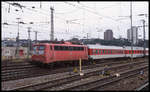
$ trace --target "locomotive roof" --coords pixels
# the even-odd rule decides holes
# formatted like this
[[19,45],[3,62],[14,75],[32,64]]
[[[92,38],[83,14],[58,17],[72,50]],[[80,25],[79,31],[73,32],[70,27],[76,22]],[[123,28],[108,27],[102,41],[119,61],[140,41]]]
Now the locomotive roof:
[[36,45],[55,45],[60,46],[58,45],[63,46],[82,46],[82,47],[87,45],[81,45],[68,43],[57,44],[53,43],[40,43],[38,44],[33,44]]

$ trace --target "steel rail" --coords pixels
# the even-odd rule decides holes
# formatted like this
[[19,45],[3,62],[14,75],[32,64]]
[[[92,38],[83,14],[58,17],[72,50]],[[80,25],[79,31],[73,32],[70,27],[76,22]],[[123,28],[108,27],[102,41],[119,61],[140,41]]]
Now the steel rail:
[[[69,72],[65,72],[67,73],[62,73],[51,75],[47,75],[48,79],[49,80],[47,80],[46,76],[42,76],[35,78],[30,78],[18,80],[14,81],[2,82],[2,86],[4,86],[2,88],[6,90],[15,90],[19,89],[28,88],[28,87],[38,85],[42,83],[52,82],[52,81],[56,82],[56,80],[59,81],[57,80],[67,79],[71,77],[79,76],[79,74],[72,74],[71,76]],[[94,68],[90,69],[83,70],[83,71],[85,74],[89,74],[93,72],[99,72],[103,70],[103,69],[107,67],[95,67],[97,68],[92,69]],[[109,67],[108,69],[112,69],[119,68],[125,66],[137,64],[137,62],[135,63],[134,61],[133,63],[127,64],[123,64]],[[23,81],[27,81],[26,82],[27,83],[28,80],[29,83],[27,84],[24,84],[24,87],[22,83]],[[11,85],[11,83],[15,83],[16,81],[18,86],[15,87],[15,85]],[[11,87],[7,88],[9,84],[10,85],[13,87]],[[40,82],[37,82],[37,80],[40,80]],[[19,82],[20,84],[20,85],[18,84]],[[46,81],[45,79],[46,78]]]
[[[77,83],[75,84],[77,85],[74,85],[70,83],[70,86],[69,84],[61,86],[62,87],[55,87],[48,90],[48,91],[51,90],[56,90],[54,91],[58,90],[56,91],[63,90],[74,90],[72,89],[76,90],[74,89],[79,90],[89,90],[93,89],[97,87],[103,86],[110,83],[120,80],[121,80],[121,78],[121,77],[116,77],[117,76],[113,75],[111,76],[107,76],[103,78],[98,77],[100,78],[94,78],[92,79],[91,77],[91,80],[87,79],[88,80],[82,80]],[[142,69],[148,68],[148,65],[145,66],[139,67],[135,69],[128,70],[126,71],[120,72],[120,75],[122,76],[124,77],[122,77],[123,78],[128,77],[132,75],[134,74],[132,74],[128,75],[128,74]],[[124,74],[125,75],[126,73],[127,75],[128,76],[123,76]],[[111,80],[114,78],[116,80]],[[103,81],[100,83],[98,82]],[[81,85],[78,84],[79,82],[80,84]],[[87,86],[88,85],[90,86]]]
[[145,82],[147,83],[143,83],[145,84],[139,87],[140,88],[135,89],[135,91],[139,91],[143,89],[149,85],[149,81]]
[[[43,73],[47,70],[43,71],[35,71],[36,69],[39,70],[39,68],[35,67],[35,70],[33,66],[33,68],[32,67],[28,69],[22,69],[24,66],[22,66],[20,70],[18,67],[16,70],[7,70],[7,72],[3,72],[2,70],[2,81],[14,80],[17,79],[31,77],[35,77],[37,75],[37,76],[41,76],[42,74],[45,75],[43,74],[47,75],[49,73],[45,72],[47,73]],[[109,62],[105,61],[107,62],[98,62],[97,64],[93,65],[89,65],[88,68],[92,68],[92,66],[95,67],[95,66],[100,67],[106,65],[110,66],[111,65],[116,64],[127,63],[127,61],[124,62],[124,61],[117,62],[113,61]],[[72,68],[74,67],[69,67],[71,68],[62,68],[55,71],[55,69],[52,71],[50,71],[48,72],[53,74],[54,73],[59,73],[60,71],[59,70],[66,72],[64,71],[69,70],[74,70]],[[30,69],[31,69],[33,70],[31,70],[33,74],[29,74],[31,73],[27,71]],[[37,72],[41,73],[39,74],[34,74],[33,71]],[[84,65],[83,68],[87,68],[87,65]],[[29,75],[31,76],[28,76]]]

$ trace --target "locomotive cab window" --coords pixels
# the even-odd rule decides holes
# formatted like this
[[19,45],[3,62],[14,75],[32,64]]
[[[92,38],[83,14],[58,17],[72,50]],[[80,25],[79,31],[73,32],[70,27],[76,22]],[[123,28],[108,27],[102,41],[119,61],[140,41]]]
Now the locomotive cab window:
[[39,49],[40,50],[44,50],[45,48],[45,46],[39,46],[38,50]]
[[34,45],[33,50],[36,50],[37,48],[37,46],[35,46]]

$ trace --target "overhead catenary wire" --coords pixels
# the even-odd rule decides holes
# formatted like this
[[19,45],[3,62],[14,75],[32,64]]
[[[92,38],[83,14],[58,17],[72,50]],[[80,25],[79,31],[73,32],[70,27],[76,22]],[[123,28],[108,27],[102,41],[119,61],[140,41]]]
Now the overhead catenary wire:
[[[56,15],[55,16],[55,17],[61,19],[61,20],[66,21],[65,19],[61,18]],[[50,16],[47,14],[42,12],[42,14],[47,15],[45,16]],[[36,12],[38,11],[33,11]],[[30,8],[30,10],[31,10],[31,9]],[[41,15],[41,12],[40,13]]]
[[75,7],[80,8],[85,10],[98,16],[110,19],[118,23],[119,22],[112,18],[112,17],[100,14],[99,13],[92,10],[90,10],[86,8],[85,8],[82,6],[78,6],[74,4],[66,2],[65,3]]
[[109,16],[105,16],[101,14],[99,14],[99,13],[92,10],[93,11],[89,10],[89,6],[88,9],[82,7],[76,6],[76,5],[71,3],[65,2],[65,3],[78,8],[81,8],[87,11],[92,13],[101,17],[105,17],[104,18],[113,20],[115,23],[119,24],[121,23],[117,21],[119,20],[113,19],[113,18]]
[[[30,12],[34,12],[39,14],[45,16],[49,18],[49,14],[45,12],[48,12],[48,10],[44,12],[44,11],[41,10],[44,8],[42,7],[42,9],[40,10],[40,9],[35,9],[35,11],[31,11],[34,10],[34,9],[31,8],[31,9],[27,9],[27,11],[24,12],[29,12],[30,11]],[[65,18],[61,18],[62,16],[61,17],[56,15],[56,17],[54,17],[59,20],[60,19],[60,21],[64,21],[60,23],[63,23],[64,22],[64,25],[66,20]],[[45,25],[45,26],[48,25],[47,23],[44,24],[43,22],[43,25]],[[42,12],[41,14],[40,12]],[[79,8],[76,8],[79,9]],[[42,25],[42,22],[41,25]],[[28,11],[28,10],[30,10]],[[83,25],[85,25],[83,24]],[[83,9],[84,10],[84,9]]]

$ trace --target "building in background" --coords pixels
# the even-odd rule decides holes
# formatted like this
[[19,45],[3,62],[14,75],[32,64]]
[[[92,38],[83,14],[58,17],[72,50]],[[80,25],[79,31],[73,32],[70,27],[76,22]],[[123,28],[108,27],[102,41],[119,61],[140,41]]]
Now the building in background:
[[104,34],[104,40],[113,40],[113,33],[111,29],[109,29],[105,31]]
[[[137,44],[138,42],[138,28],[134,26],[132,27],[133,33],[133,44]],[[127,32],[127,38],[130,42],[132,38],[131,34],[132,35],[131,29],[128,29]]]

